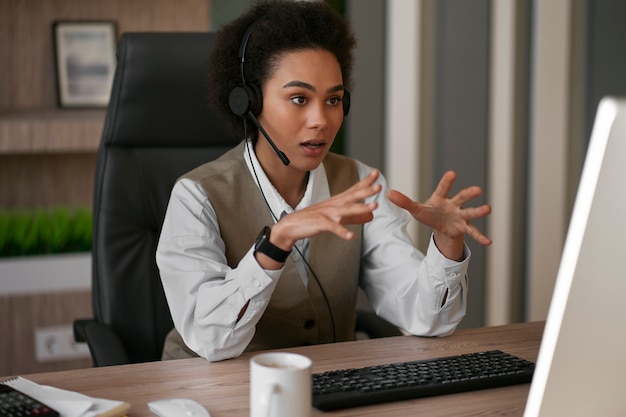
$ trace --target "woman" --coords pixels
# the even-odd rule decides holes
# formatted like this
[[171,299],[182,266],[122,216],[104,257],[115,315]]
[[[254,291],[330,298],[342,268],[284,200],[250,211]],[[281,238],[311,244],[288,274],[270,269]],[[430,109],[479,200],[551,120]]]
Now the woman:
[[[213,361],[235,357],[246,351],[350,340],[354,338],[357,287],[363,288],[377,314],[414,335],[442,336],[452,333],[466,312],[468,249],[464,243],[465,233],[484,245],[492,243],[470,221],[490,214],[489,205],[466,209],[462,205],[481,194],[480,187],[470,187],[448,197],[456,175],[447,171],[429,200],[420,205],[397,191],[389,191],[380,172],[352,159],[328,152],[349,108],[349,88],[355,40],[347,22],[323,2],[272,1],[259,3],[219,31],[209,67],[211,94],[216,109],[245,140],[219,159],[189,172],[174,186],[157,249],[157,260],[175,328],[166,339],[163,359],[201,356]],[[434,230],[426,255],[418,251],[405,232],[410,215]]]

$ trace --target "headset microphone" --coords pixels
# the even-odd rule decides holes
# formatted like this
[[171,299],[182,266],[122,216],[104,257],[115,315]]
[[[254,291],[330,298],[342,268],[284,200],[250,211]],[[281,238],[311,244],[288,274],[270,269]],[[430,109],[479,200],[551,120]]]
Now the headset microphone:
[[261,132],[273,149],[285,166],[288,166],[290,163],[290,161],[286,155],[286,154],[279,150],[269,135],[258,121],[252,112],[253,111],[248,111],[248,116],[250,119],[257,127]]

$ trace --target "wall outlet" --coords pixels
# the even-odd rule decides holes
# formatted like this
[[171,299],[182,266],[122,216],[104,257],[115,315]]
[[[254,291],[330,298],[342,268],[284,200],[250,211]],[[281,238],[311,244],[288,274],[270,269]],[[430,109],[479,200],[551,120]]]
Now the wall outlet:
[[41,363],[88,358],[90,357],[89,349],[86,343],[78,343],[74,341],[73,330],[71,325],[46,327],[35,329],[35,356],[37,361]]

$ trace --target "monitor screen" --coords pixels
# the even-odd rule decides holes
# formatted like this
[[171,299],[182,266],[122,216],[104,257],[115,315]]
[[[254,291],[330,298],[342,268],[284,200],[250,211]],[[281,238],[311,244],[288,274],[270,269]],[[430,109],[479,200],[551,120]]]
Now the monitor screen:
[[576,197],[539,353],[535,372],[525,410],[524,417],[571,416],[626,416],[626,190],[626,99],[606,97],[599,105]]

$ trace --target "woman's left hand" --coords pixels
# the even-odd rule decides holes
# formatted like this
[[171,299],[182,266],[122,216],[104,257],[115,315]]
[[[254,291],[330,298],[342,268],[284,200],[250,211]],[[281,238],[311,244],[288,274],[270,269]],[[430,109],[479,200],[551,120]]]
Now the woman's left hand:
[[456,174],[452,171],[448,171],[442,177],[436,189],[428,200],[424,203],[415,202],[401,192],[394,190],[389,191],[388,197],[391,202],[406,210],[419,222],[433,229],[435,243],[442,254],[452,260],[463,260],[464,237],[466,233],[482,245],[489,245],[493,242],[470,222],[474,219],[485,217],[491,213],[491,208],[488,204],[477,207],[464,208],[463,204],[481,195],[483,190],[477,186],[471,186],[460,191],[452,197],[448,196],[456,178]]

